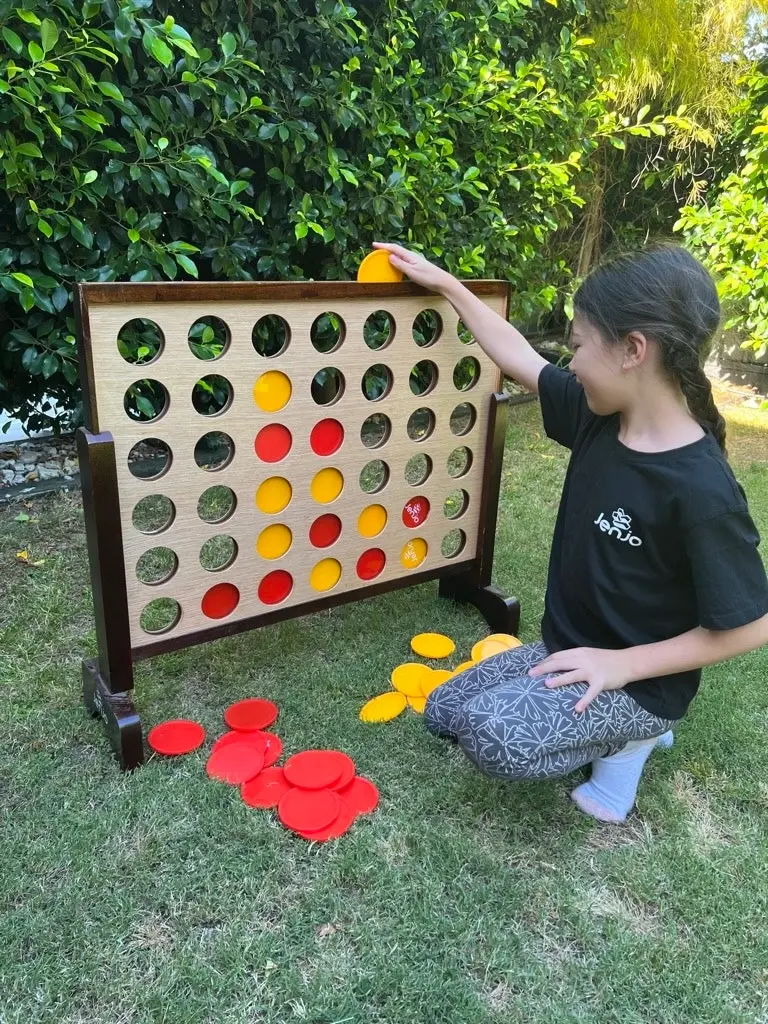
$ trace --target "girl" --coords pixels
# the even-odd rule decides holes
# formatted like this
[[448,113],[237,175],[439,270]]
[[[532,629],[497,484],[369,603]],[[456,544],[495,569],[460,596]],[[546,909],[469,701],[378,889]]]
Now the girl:
[[663,246],[614,260],[591,273],[575,294],[570,372],[547,363],[515,328],[489,309],[450,274],[400,246],[376,242],[411,280],[446,297],[484,350],[503,372],[539,395],[546,434],[572,451],[554,532],[540,641],[491,657],[432,692],[425,709],[426,724],[435,733],[456,739],[469,758],[488,774],[507,779],[556,778],[591,763],[591,778],[570,794],[580,810],[602,821],[622,822],[633,807],[643,765],[656,744],[671,745],[671,730],[682,717],[699,686],[701,668],[768,644],[768,581],[758,550],[759,536],[725,455],[725,423],[716,408],[702,366],[720,319],[717,292],[707,271],[681,247]]

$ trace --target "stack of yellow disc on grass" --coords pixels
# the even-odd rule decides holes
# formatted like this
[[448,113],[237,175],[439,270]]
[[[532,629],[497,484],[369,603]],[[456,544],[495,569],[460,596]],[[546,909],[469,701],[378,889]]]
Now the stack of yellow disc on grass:
[[472,661],[476,663],[503,652],[512,649],[521,645],[521,641],[517,638],[510,634],[498,633],[492,634],[475,644],[472,649],[471,654]]

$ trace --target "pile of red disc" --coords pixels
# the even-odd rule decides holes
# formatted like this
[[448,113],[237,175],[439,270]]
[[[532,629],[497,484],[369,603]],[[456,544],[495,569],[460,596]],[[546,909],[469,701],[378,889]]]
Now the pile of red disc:
[[[332,750],[311,750],[293,755],[281,768],[275,764],[282,752],[282,742],[276,734],[265,731],[277,718],[278,710],[275,704],[266,700],[255,698],[238,702],[227,709],[223,717],[230,730],[214,743],[206,768],[209,777],[240,787],[243,801],[253,808],[277,808],[278,818],[285,826],[304,838],[313,841],[325,841],[342,836],[350,827],[357,816],[374,810],[378,802],[378,791],[372,782],[356,774],[354,762],[343,752]],[[188,720],[162,723],[151,730],[148,737],[149,746],[158,753],[176,755],[196,750],[206,738],[202,725]]]

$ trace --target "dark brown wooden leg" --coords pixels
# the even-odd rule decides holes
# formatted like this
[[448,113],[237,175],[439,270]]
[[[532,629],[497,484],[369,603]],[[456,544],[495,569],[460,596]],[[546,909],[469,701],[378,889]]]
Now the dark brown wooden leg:
[[118,759],[122,770],[129,771],[141,765],[144,760],[144,752],[141,722],[132,702],[132,695],[130,691],[114,693],[109,690],[100,671],[97,659],[89,659],[82,662],[83,676],[83,690],[86,707],[93,716],[100,718],[105,727],[108,739]]
[[439,585],[439,595],[457,602],[470,604],[477,608],[483,616],[493,632],[517,634],[519,627],[521,610],[519,602],[515,597],[508,598],[494,585],[478,586],[473,583],[464,575],[442,578]]

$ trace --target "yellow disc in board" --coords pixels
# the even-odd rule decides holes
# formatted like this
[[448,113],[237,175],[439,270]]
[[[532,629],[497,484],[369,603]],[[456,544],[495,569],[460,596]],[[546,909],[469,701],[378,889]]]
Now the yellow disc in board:
[[256,499],[257,507],[263,512],[269,514],[275,514],[284,510],[290,502],[292,495],[292,489],[290,484],[286,479],[279,477],[271,477],[264,481],[257,490]]
[[410,696],[406,699],[411,708],[419,714],[423,714],[426,702],[426,697],[414,697]]
[[360,263],[357,274],[357,281],[370,283],[399,282],[403,280],[403,272],[392,266],[389,259],[389,252],[377,249],[367,255]]
[[422,693],[425,698],[435,689],[447,682],[452,677],[453,673],[447,670],[430,669],[429,674],[422,679]]
[[454,668],[450,674],[450,677],[453,678],[459,675],[465,671],[469,669],[474,667],[475,662],[470,660],[463,662]]
[[365,722],[377,722],[388,721],[398,716],[406,707],[407,699],[404,694],[394,691],[389,691],[369,700],[360,711],[359,718]]
[[272,370],[264,373],[256,381],[253,392],[255,404],[261,409],[268,412],[277,412],[286,406],[292,396],[292,385],[287,375],[279,371]]
[[328,558],[321,561],[316,565],[312,571],[310,578],[310,584],[313,589],[317,591],[327,591],[331,589],[338,583],[342,573],[341,565],[336,559]]
[[394,669],[391,676],[391,682],[394,688],[407,696],[419,697],[423,695],[422,684],[422,679],[432,671],[429,667],[418,663],[403,663]]
[[415,538],[407,543],[403,548],[401,554],[401,562],[404,567],[408,569],[413,569],[418,567],[425,559],[427,555],[428,549],[427,543],[421,538]]
[[292,543],[292,531],[283,524],[274,524],[261,531],[257,540],[257,552],[264,559],[274,559],[282,557],[289,549]]
[[316,474],[312,481],[311,488],[311,493],[314,500],[319,503],[329,503],[335,500],[341,494],[344,484],[343,476],[338,469],[330,467],[322,470]]
[[455,643],[447,636],[436,633],[422,633],[414,637],[411,642],[411,647],[414,652],[422,657],[433,659],[449,657],[455,651]]
[[375,504],[367,507],[361,512],[358,521],[358,531],[363,537],[372,538],[381,533],[387,522],[387,513],[385,509],[382,505]]

